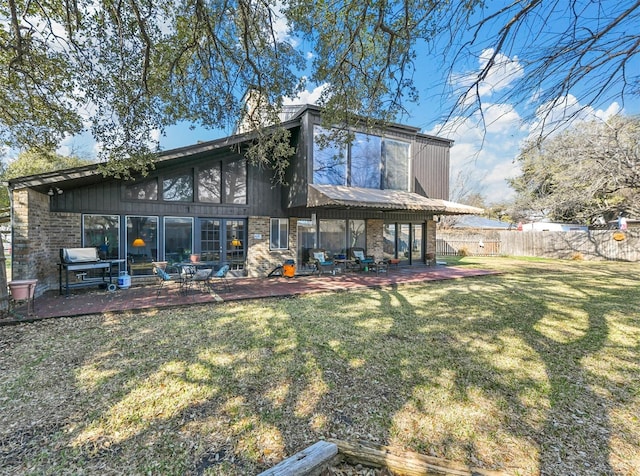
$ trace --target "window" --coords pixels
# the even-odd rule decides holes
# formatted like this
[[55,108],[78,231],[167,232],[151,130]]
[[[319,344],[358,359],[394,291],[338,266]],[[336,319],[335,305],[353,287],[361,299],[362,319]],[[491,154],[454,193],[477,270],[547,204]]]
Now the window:
[[[158,218],[153,216],[128,216],[126,219],[126,235],[127,257],[129,262],[136,267],[136,274],[143,273],[151,274],[152,269],[151,262],[157,260],[158,238]],[[133,265],[130,269],[133,271]]]
[[409,177],[410,143],[369,134],[359,133],[354,134],[353,142],[347,146],[341,145],[339,139],[333,139],[340,132],[328,131],[318,126],[314,126],[313,160],[313,184],[344,185],[374,189],[388,189],[408,191],[410,184]]
[[152,179],[143,182],[137,183],[132,184],[127,186],[125,190],[125,198],[132,200],[158,200],[158,179]]
[[184,217],[166,217],[164,221],[165,260],[171,263],[189,261],[192,250],[193,222],[192,218]]
[[329,136],[329,132],[319,126],[315,126],[314,131],[313,154],[313,183],[317,184],[340,185],[347,185],[347,151],[343,146],[337,143],[332,143]]
[[221,203],[221,163],[218,162],[214,165],[207,168],[201,168],[198,173],[197,183],[198,189],[198,200],[202,202],[215,203]]
[[245,161],[241,160],[236,161],[225,164],[223,169],[224,173],[225,189],[225,203],[243,204],[247,204],[247,186],[247,169]]
[[319,222],[319,247],[331,252],[333,255],[338,254],[347,254],[346,220],[341,220],[321,219]]
[[349,248],[357,247],[366,248],[366,229],[365,220],[348,220],[349,240]]
[[164,177],[163,182],[163,200],[170,201],[182,201],[193,202],[193,173],[183,173]]
[[409,152],[410,144],[408,143],[389,139],[385,139],[382,144],[383,174],[383,189],[388,189],[405,191],[409,191]]
[[270,235],[270,249],[273,250],[288,249],[288,218],[271,218]]
[[101,259],[119,259],[119,223],[120,217],[117,215],[83,215],[83,247],[93,247],[97,248]]
[[377,189],[381,189],[381,138],[376,136],[364,134],[356,134],[355,139],[351,147],[350,185],[354,187],[359,187]]

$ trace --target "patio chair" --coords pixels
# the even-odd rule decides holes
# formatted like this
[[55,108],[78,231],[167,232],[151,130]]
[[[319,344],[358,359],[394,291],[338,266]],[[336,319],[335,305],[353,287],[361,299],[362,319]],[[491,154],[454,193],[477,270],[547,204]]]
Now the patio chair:
[[181,290],[184,294],[188,294],[191,287],[193,283],[193,278],[197,271],[196,266],[192,265],[180,265],[180,276]]
[[156,274],[157,282],[157,297],[159,297],[160,293],[165,286],[171,282],[175,281],[174,277],[166,271],[166,262],[162,263],[154,262],[152,271],[155,276]]
[[351,249],[351,255],[358,265],[361,271],[368,269],[370,265],[374,265],[375,261],[374,257],[370,255],[366,255],[364,248],[355,247]]
[[206,291],[210,286],[209,282],[212,274],[213,274],[213,268],[206,268],[204,269],[198,269],[193,275],[191,279],[193,284],[200,287],[201,291]]
[[230,265],[225,264],[217,271],[210,273],[208,281],[208,284],[211,290],[213,291],[218,283],[221,283],[226,291],[230,291],[230,284],[227,275],[230,269]]
[[323,272],[327,272],[333,274],[335,273],[335,266],[334,262],[327,257],[327,252],[323,249],[311,249],[309,252],[310,260],[309,258],[309,263],[315,266],[316,270],[319,275],[323,274]]

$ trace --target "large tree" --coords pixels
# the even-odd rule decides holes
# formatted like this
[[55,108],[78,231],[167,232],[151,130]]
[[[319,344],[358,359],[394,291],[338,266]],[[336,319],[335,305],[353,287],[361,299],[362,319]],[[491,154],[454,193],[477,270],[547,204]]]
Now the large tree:
[[620,213],[636,217],[640,215],[640,118],[616,116],[606,122],[596,121],[585,123],[543,140],[531,141],[525,145],[517,159],[521,166],[522,174],[509,182],[516,191],[516,206],[519,210],[519,216],[544,217],[559,221],[577,222],[588,224],[597,222],[601,217],[607,221],[614,219]]
[[[586,105],[638,93],[640,68],[635,67],[639,45],[635,26],[639,23],[640,1],[544,0],[513,2],[410,0],[347,0],[342,2],[298,0],[226,0],[221,2],[198,0],[66,0],[54,1],[8,0],[0,4],[0,140],[13,147],[52,146],[87,127],[102,146],[102,159],[107,159],[111,173],[125,173],[129,166],[143,170],[157,146],[152,133],[180,120],[212,128],[231,127],[246,112],[240,99],[250,91],[258,91],[257,124],[248,121],[249,129],[273,120],[283,98],[297,94],[308,84],[324,87],[320,104],[327,107],[328,121],[351,122],[355,113],[384,120],[397,119],[419,95],[413,76],[419,61],[430,61],[434,75],[450,68],[452,79],[459,65],[482,59],[481,71],[458,78],[458,112],[477,110],[487,78],[502,66],[503,57],[519,55],[527,70],[510,93],[524,102],[545,107],[562,100],[577,86],[587,86],[578,98]],[[260,134],[251,158],[277,165],[292,151],[282,146],[287,134]],[[423,57],[427,49],[444,54],[440,61]],[[314,57],[309,64],[304,56],[310,51]]]

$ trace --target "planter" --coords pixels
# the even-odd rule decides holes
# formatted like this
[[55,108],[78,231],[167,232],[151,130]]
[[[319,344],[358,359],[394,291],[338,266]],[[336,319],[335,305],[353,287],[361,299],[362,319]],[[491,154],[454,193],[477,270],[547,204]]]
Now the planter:
[[15,301],[24,301],[29,300],[34,298],[37,281],[37,278],[32,280],[15,280],[8,283],[10,289],[11,295]]
[[198,263],[200,260],[200,255],[198,254],[191,254],[190,257],[190,261],[193,263]]

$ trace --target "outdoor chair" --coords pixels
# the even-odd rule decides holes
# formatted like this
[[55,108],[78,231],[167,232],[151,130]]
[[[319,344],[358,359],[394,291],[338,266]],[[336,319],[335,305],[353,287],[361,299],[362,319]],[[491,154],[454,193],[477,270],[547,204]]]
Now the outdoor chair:
[[227,292],[230,291],[230,285],[227,276],[228,271],[229,273],[230,267],[228,264],[225,264],[217,271],[210,273],[208,283],[209,288],[213,291],[217,285],[217,283],[221,283],[224,288]]
[[197,271],[196,266],[192,265],[182,265],[180,270],[180,274],[181,290],[184,294],[188,294],[191,287],[193,283],[193,278]]
[[369,266],[374,265],[375,261],[374,257],[370,255],[366,255],[364,248],[355,247],[351,249],[351,255],[358,265],[361,271],[368,270]]
[[213,268],[208,268],[204,269],[198,269],[193,275],[191,279],[193,284],[200,287],[201,291],[206,291],[210,286],[210,279],[213,272]]
[[315,266],[316,270],[318,274],[322,274],[325,272],[332,274],[336,273],[335,272],[335,266],[334,262],[327,257],[327,252],[323,249],[311,249],[309,253],[310,257],[309,263]]
[[163,288],[168,284],[175,281],[175,277],[170,274],[166,271],[167,262],[154,262],[152,271],[155,276],[156,274],[157,282],[157,296],[158,298]]

